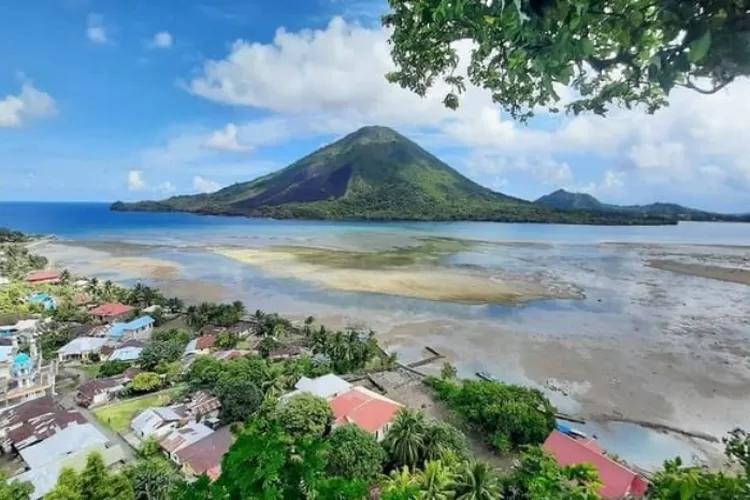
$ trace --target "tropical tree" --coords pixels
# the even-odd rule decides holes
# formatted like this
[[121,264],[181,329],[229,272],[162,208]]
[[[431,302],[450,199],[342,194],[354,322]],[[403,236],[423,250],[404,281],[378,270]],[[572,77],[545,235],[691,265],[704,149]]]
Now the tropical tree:
[[456,500],[496,500],[501,498],[501,487],[498,478],[488,465],[482,462],[464,462],[460,468],[455,480],[455,496]]
[[180,339],[164,340],[157,340],[153,339],[142,349],[139,359],[140,366],[145,370],[153,371],[162,363],[170,363],[181,359],[184,352],[185,345]]
[[134,500],[171,500],[181,479],[170,462],[163,458],[159,457],[146,458],[138,461],[133,465],[126,468],[123,473],[127,478],[132,486],[134,494]]
[[441,378],[445,380],[451,380],[456,378],[457,372],[456,368],[453,364],[449,362],[445,362],[442,366],[441,371]]
[[453,498],[454,490],[454,473],[440,461],[429,461],[425,463],[424,469],[417,473],[416,480],[419,486],[419,498],[422,500],[447,500]]
[[142,372],[135,376],[130,385],[130,390],[140,393],[153,391],[159,388],[162,383],[161,378],[158,373],[150,372]]
[[93,277],[88,280],[87,289],[86,287],[87,292],[93,297],[91,298],[96,298],[100,293],[99,285],[99,281],[97,277]]
[[215,390],[217,396],[220,400],[221,404],[221,409],[220,418],[223,423],[241,422],[244,421],[256,411],[260,405],[262,400],[262,395],[256,384],[251,380],[246,377],[228,377],[219,380]]
[[124,475],[108,471],[100,454],[94,452],[88,456],[84,469],[79,473],[67,468],[63,469],[58,479],[57,485],[45,498],[53,500],[132,500],[134,496],[134,491],[129,481]]
[[[557,111],[561,86],[569,85],[575,93],[564,108],[575,113],[586,111],[605,114],[612,103],[629,107],[640,105],[651,113],[668,103],[667,98],[674,88],[681,87],[705,94],[715,93],[740,77],[750,74],[750,28],[746,2],[731,0],[704,1],[620,0],[580,0],[574,3],[549,0],[517,0],[513,2],[470,0],[460,2],[424,0],[388,0],[392,11],[382,19],[386,27],[392,28],[391,45],[396,71],[388,75],[388,80],[424,96],[439,77],[452,89],[443,99],[446,106],[455,109],[468,81],[487,90],[495,101],[515,118],[528,119],[537,105]],[[465,69],[459,68],[459,41],[473,42],[470,61],[463,60]]]
[[393,470],[382,482],[381,497],[382,500],[417,500],[420,491],[419,484],[415,476],[414,476],[406,465],[400,469]]
[[333,430],[328,441],[330,448],[328,459],[328,471],[330,475],[342,477],[348,479],[358,479],[369,482],[375,478],[381,473],[383,464],[386,458],[386,453],[373,435],[355,425],[343,425]]
[[428,420],[426,424],[420,457],[420,462],[429,461],[441,460],[445,463],[446,459],[449,455],[459,461],[467,460],[470,456],[469,446],[465,435],[457,428],[445,422],[434,420]]
[[13,480],[6,471],[0,470],[0,499],[17,500],[30,500],[32,494],[34,490],[34,486],[29,481],[22,482]]
[[392,462],[399,466],[415,467],[420,461],[425,439],[425,434],[427,426],[424,414],[403,407],[397,414],[385,438],[384,443],[386,449]]
[[292,397],[280,403],[277,409],[275,417],[287,433],[294,438],[321,438],[329,432],[334,418],[331,408],[326,400],[315,395],[303,393]]
[[70,283],[71,277],[71,273],[66,269],[64,269],[60,274],[59,280],[62,285],[66,285]]

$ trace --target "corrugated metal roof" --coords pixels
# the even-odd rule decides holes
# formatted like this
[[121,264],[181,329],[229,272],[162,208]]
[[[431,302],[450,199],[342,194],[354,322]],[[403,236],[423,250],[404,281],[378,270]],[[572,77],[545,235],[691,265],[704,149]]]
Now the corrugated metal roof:
[[125,361],[131,361],[136,360],[139,358],[143,348],[139,347],[122,347],[114,351],[109,358],[110,361],[118,360]]
[[109,442],[108,438],[103,434],[91,423],[76,425],[71,425],[38,444],[31,446],[20,451],[20,455],[30,468],[39,467],[80,451],[81,450],[98,444],[105,445]]
[[94,352],[100,349],[107,341],[105,338],[87,337],[78,337],[61,348],[60,351],[63,355],[72,355],[81,354],[84,352]]
[[205,437],[214,432],[212,429],[200,423],[194,422],[190,422],[184,426],[176,429],[169,433],[160,443],[162,448],[169,453],[175,452]]
[[302,377],[295,385],[296,390],[295,393],[302,392],[307,392],[322,398],[327,399],[347,391],[352,387],[352,385],[334,374],[327,374],[313,379]]

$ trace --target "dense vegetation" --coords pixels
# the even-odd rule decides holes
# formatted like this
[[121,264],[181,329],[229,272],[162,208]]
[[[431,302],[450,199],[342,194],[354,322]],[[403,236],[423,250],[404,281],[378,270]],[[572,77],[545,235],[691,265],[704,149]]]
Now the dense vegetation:
[[29,241],[31,237],[22,232],[9,229],[4,227],[0,227],[0,243],[20,243]]
[[589,210],[595,212],[622,213],[674,218],[679,220],[741,222],[750,222],[750,214],[722,214],[694,209],[671,203],[653,203],[645,205],[630,205],[626,206],[607,204],[601,202],[590,194],[584,193],[573,193],[560,189],[535,200],[535,204],[557,209]]
[[[738,78],[750,74],[750,27],[747,2],[742,0],[690,1],[644,0],[578,0],[574,2],[550,0],[523,0],[507,1],[389,0],[391,10],[382,21],[392,32],[390,40],[396,71],[388,75],[389,80],[424,96],[439,77],[452,88],[443,102],[455,110],[467,80],[487,90],[495,101],[515,118],[524,120],[530,117],[537,106],[558,112],[558,85],[570,86],[576,96],[564,107],[573,114],[588,111],[604,115],[612,104],[630,107],[639,106],[651,113],[668,103],[668,95],[677,86],[708,94],[717,92]],[[471,61],[459,61],[454,41],[472,41]]]
[[162,201],[149,201],[129,204],[118,202],[112,206],[112,210],[155,211],[182,211],[209,214],[240,215],[279,218],[384,220],[470,220],[512,222],[537,222],[583,224],[664,224],[675,223],[671,219],[644,215],[593,213],[582,211],[563,211],[535,205],[527,201],[494,192],[468,179],[408,139],[391,129],[383,127],[365,127],[336,142],[324,147],[277,172],[248,182],[233,185],[211,194],[173,197]]
[[11,244],[0,244],[0,255],[5,258],[0,259],[0,275],[14,279],[22,279],[28,272],[44,268],[48,262],[45,257],[31,253],[26,246]]
[[540,391],[521,386],[482,380],[466,380],[462,381],[431,378],[427,382],[435,391],[437,397],[441,400],[470,427],[486,438],[491,445],[500,451],[508,451],[526,445],[540,445],[555,427],[555,409]]

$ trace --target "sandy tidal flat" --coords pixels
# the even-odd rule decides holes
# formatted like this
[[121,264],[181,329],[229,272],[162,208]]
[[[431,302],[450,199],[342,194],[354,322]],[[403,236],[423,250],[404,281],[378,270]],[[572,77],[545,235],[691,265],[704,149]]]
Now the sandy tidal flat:
[[[260,268],[264,271],[278,276],[294,278],[312,282],[331,290],[376,293],[432,300],[471,303],[492,303],[511,304],[543,299],[566,299],[579,298],[578,290],[561,288],[554,289],[540,282],[511,276],[491,275],[467,269],[431,266],[399,266],[370,269],[352,267],[339,268],[308,262],[298,256],[294,249],[286,248],[243,249],[237,248],[212,248],[213,252]],[[305,256],[309,255],[310,249],[304,249]]]

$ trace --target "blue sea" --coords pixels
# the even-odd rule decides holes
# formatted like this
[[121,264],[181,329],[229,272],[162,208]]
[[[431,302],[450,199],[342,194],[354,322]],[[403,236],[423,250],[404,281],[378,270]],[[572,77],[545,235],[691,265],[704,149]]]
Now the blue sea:
[[469,222],[434,223],[396,222],[350,222],[278,220],[206,216],[172,213],[143,213],[111,212],[107,203],[78,203],[0,202],[0,226],[37,234],[53,234],[63,239],[80,240],[113,240],[157,243],[174,241],[201,242],[208,235],[220,243],[224,240],[255,236],[278,237],[292,236],[302,238],[355,232],[368,233],[400,233],[430,236],[442,236],[493,241],[572,243],[628,242],[733,245],[750,245],[750,224],[714,223],[681,223],[676,226],[590,226]]
[[[711,332],[722,332],[714,341],[731,346],[750,343],[748,289],[742,285],[675,274],[647,267],[649,258],[670,258],[670,252],[682,252],[686,258],[748,261],[750,241],[750,224],[710,223],[681,223],[675,226],[626,227],[458,222],[452,223],[296,221],[204,216],[173,213],[112,213],[106,203],[34,203],[0,202],[0,226],[35,234],[55,235],[62,243],[72,242],[78,245],[62,264],[130,284],[141,278],[87,269],[105,256],[135,256],[174,263],[180,270],[179,280],[143,279],[177,294],[190,288],[203,299],[210,288],[223,300],[242,299],[250,309],[258,308],[292,315],[345,318],[351,324],[364,324],[386,334],[383,339],[407,361],[419,358],[424,344],[449,352],[463,375],[485,370],[505,380],[523,383],[555,376],[554,363],[543,373],[527,373],[523,364],[544,346],[538,339],[571,343],[580,340],[585,357],[574,358],[567,367],[587,378],[586,369],[576,367],[592,361],[586,342],[593,338],[628,341],[622,352],[641,354],[647,365],[625,365],[631,374],[667,372],[680,383],[704,344],[691,342]],[[287,244],[369,250],[408,244],[428,235],[504,243],[492,249],[468,250],[451,256],[448,265],[481,267],[491,275],[504,272],[574,283],[585,291],[586,299],[536,301],[519,306],[448,303],[378,294],[334,291],[303,280],[277,276],[208,252],[205,247],[227,245],[249,247]],[[607,449],[643,466],[652,467],[677,454],[687,457],[697,450],[686,441],[628,424],[588,425],[585,430],[597,434]],[[692,415],[686,426],[718,434],[740,423],[725,407],[727,400],[715,404],[716,418]],[[712,365],[696,365],[695,372],[716,373],[717,385],[739,361]],[[664,391],[657,396],[669,401],[677,396],[644,378],[636,387],[619,390]],[[547,392],[563,410],[578,411],[578,401]],[[675,405],[715,408],[710,396],[697,405],[677,399]],[[594,382],[605,388],[620,376],[614,373]],[[530,350],[524,347],[525,338],[537,339]],[[665,350],[666,361],[651,361]]]

